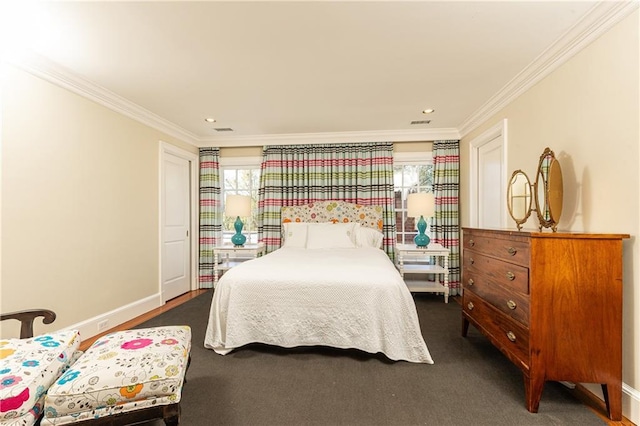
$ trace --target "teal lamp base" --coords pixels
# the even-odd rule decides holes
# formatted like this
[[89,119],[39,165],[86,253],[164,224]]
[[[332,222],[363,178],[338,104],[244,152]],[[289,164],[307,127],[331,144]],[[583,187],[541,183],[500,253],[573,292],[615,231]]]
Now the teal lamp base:
[[425,233],[427,223],[426,222],[422,215],[421,215],[419,220],[417,226],[419,232],[414,238],[415,245],[419,248],[426,248],[430,242],[430,238]]
[[235,220],[234,224],[234,228],[236,232],[231,238],[231,242],[237,247],[242,247],[246,241],[246,237],[241,233],[243,228],[243,224],[239,216]]

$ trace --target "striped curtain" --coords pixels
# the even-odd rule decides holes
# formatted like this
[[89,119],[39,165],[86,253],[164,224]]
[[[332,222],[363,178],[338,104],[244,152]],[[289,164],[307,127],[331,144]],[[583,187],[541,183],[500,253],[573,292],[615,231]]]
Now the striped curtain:
[[213,288],[213,247],[222,243],[222,220],[219,166],[219,148],[201,148],[199,152],[200,164],[200,197],[199,204],[200,208],[199,223],[199,284],[200,288]]
[[281,223],[280,212],[282,206],[295,206],[323,200],[336,200],[365,205],[379,205],[383,207],[383,245],[386,252],[393,258],[395,232],[394,207],[393,154],[393,144],[388,143],[329,144],[269,146],[264,148],[261,170],[258,209],[259,224],[258,229],[259,240],[264,242],[268,253],[281,246]]
[[432,231],[435,235],[435,241],[450,249],[449,266],[449,277],[450,295],[460,294],[460,247],[459,212],[459,178],[460,174],[459,159],[459,140],[446,140],[433,142],[434,179],[433,190],[435,196],[435,213]]

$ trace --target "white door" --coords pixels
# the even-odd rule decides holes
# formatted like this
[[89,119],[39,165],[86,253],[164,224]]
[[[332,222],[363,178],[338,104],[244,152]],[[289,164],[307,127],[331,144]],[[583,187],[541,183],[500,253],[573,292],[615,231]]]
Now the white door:
[[502,181],[503,168],[502,159],[502,142],[500,136],[479,147],[478,158],[478,224],[480,228],[501,228],[503,223],[503,208],[504,204],[503,200]]
[[470,142],[471,152],[470,190],[471,198],[470,223],[472,227],[487,228],[504,228],[506,216],[506,192],[505,161],[506,132],[507,124],[504,120]]
[[190,161],[165,152],[163,165],[162,222],[163,231],[162,252],[162,286],[163,302],[190,291],[191,275],[191,238],[189,234],[190,224]]

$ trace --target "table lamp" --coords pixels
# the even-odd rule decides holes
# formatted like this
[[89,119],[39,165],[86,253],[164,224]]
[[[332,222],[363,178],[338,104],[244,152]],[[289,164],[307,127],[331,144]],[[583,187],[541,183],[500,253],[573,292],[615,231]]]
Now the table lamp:
[[425,234],[427,223],[424,218],[424,216],[429,217],[433,216],[435,208],[435,198],[433,193],[414,193],[408,194],[407,201],[407,216],[410,217],[419,218],[416,225],[419,232],[413,240],[418,248],[426,248],[430,241],[429,236]]
[[236,219],[234,223],[234,228],[236,232],[231,238],[231,242],[237,247],[242,247],[246,240],[246,236],[242,235],[243,223],[240,217],[249,217],[251,214],[251,197],[243,195],[227,195],[225,205],[225,215],[231,217],[236,216]]

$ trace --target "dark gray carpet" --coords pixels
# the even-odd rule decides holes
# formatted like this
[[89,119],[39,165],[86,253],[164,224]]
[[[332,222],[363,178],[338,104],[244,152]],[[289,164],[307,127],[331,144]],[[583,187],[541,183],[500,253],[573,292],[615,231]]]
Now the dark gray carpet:
[[603,425],[602,421],[559,383],[548,382],[545,386],[538,414],[529,413],[524,406],[524,390],[522,374],[472,326],[466,339],[460,336],[461,308],[456,302],[444,304],[441,296],[425,294],[415,296],[422,331],[428,347],[435,361],[433,365],[392,362],[382,355],[371,355],[359,351],[324,348],[283,349],[264,345],[250,345],[223,356],[204,348],[203,344],[212,293],[208,292],[137,327],[186,324],[192,327],[192,360],[182,398],[182,426],[214,425]]

